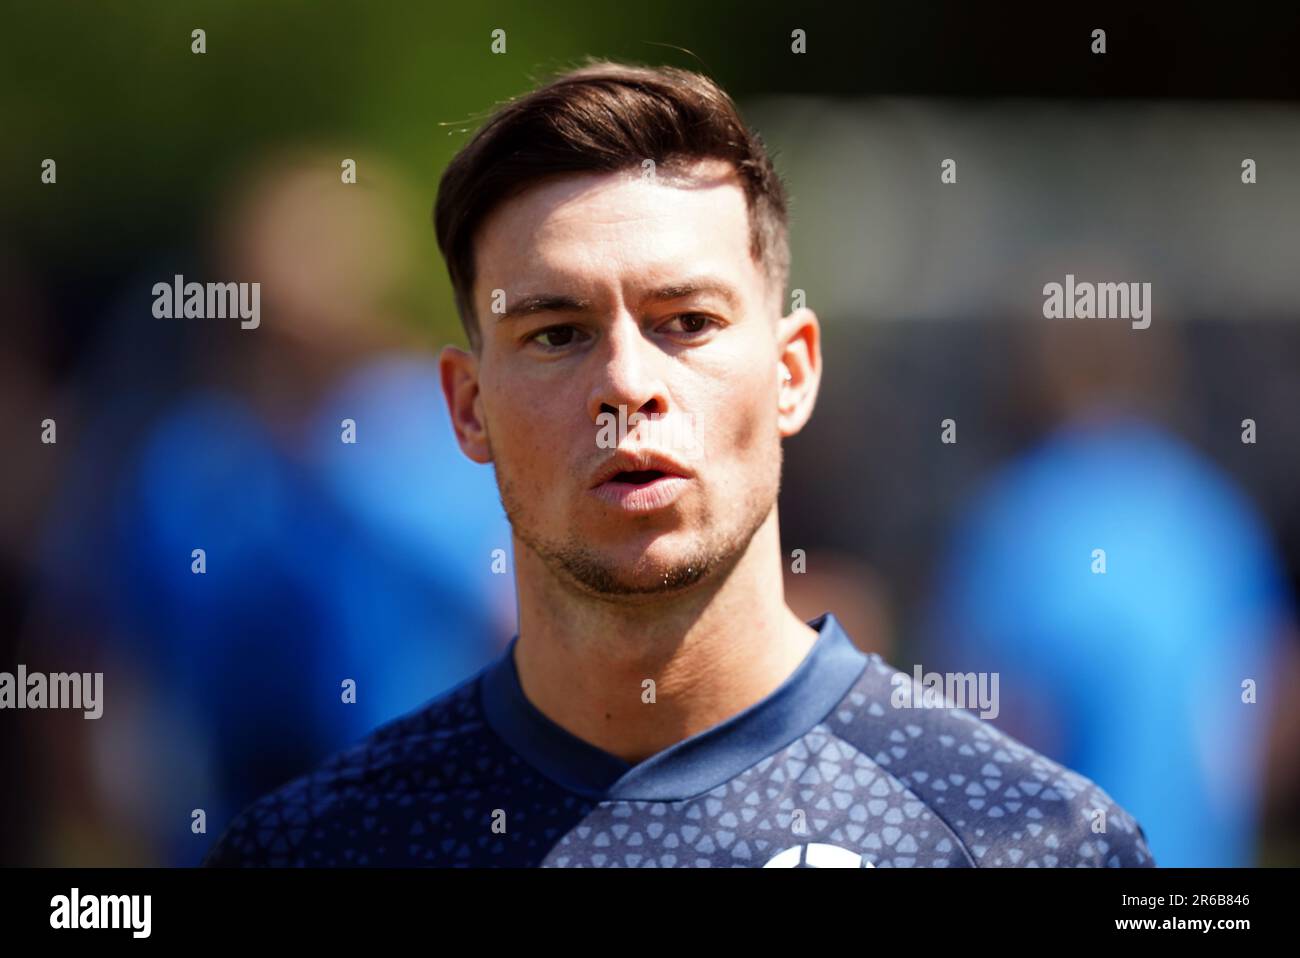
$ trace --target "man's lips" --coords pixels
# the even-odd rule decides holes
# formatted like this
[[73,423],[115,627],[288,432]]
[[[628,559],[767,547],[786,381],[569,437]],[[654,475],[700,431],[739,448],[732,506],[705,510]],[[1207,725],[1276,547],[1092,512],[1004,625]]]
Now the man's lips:
[[599,468],[594,474],[590,490],[598,499],[623,511],[632,512],[649,512],[671,505],[686,489],[694,476],[692,471],[669,456],[648,450],[635,452],[619,452]]
[[592,477],[590,488],[595,489],[608,482],[614,481],[633,485],[651,482],[664,477],[693,478],[693,472],[668,455],[651,450],[628,451],[622,450],[617,452],[597,469]]

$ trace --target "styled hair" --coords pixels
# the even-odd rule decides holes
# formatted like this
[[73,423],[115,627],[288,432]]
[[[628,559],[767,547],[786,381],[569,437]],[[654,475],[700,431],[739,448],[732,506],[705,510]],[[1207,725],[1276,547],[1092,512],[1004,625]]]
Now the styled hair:
[[645,67],[607,61],[596,61],[559,75],[499,108],[450,162],[441,179],[434,210],[435,235],[447,265],[456,305],[471,344],[477,349],[480,339],[473,299],[475,277],[474,244],[479,227],[501,203],[558,174],[626,171],[652,159],[658,172],[684,171],[700,160],[712,158],[730,161],[744,189],[750,225],[750,253],[782,300],[789,273],[787,194],[759,136],[745,125],[733,100],[707,76],[674,67]]

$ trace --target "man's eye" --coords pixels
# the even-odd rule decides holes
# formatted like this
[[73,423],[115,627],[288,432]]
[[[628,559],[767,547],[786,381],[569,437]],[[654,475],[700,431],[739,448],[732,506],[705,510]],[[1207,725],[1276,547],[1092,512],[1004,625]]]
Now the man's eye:
[[687,313],[676,316],[670,321],[670,325],[677,324],[679,328],[674,331],[690,334],[697,334],[705,331],[710,323],[714,322],[713,318],[705,314]]
[[531,336],[530,339],[547,348],[559,349],[569,345],[574,341],[576,330],[571,326],[557,326],[541,330]]

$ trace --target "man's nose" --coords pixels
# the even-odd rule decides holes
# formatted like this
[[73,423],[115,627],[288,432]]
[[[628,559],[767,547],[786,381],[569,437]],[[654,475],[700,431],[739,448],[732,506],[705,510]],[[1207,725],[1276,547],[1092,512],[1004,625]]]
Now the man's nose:
[[667,358],[642,332],[634,318],[626,315],[613,322],[598,348],[598,368],[589,401],[589,416],[597,423],[599,415],[606,412],[619,416],[620,406],[625,408],[624,415],[629,417],[638,412],[648,417],[666,415],[668,411],[667,391],[662,376],[662,364]]

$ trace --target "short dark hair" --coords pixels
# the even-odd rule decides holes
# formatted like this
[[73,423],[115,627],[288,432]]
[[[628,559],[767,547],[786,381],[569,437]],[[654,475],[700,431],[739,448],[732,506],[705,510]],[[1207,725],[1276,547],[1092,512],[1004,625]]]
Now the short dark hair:
[[733,100],[705,75],[673,67],[647,67],[597,60],[552,78],[548,83],[501,106],[452,160],[441,178],[433,219],[439,246],[445,259],[461,320],[472,345],[480,343],[472,294],[475,280],[474,243],[478,228],[498,205],[545,179],[567,173],[624,171],[652,158],[657,170],[686,169],[697,160],[713,158],[729,161],[741,180],[749,213],[751,255],[783,299],[790,267],[786,191],[759,136],[745,125]]

